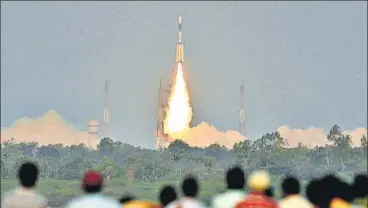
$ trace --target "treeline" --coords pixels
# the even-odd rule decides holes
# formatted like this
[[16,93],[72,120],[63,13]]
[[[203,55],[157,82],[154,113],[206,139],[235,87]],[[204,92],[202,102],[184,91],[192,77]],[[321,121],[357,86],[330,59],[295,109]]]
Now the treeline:
[[178,140],[172,143],[167,149],[160,151],[145,149],[106,138],[101,139],[97,149],[89,149],[82,144],[67,147],[60,144],[43,146],[36,142],[26,143],[16,143],[12,141],[2,142],[1,147],[1,179],[11,179],[15,177],[17,169],[23,161],[29,160],[37,162],[41,170],[41,177],[46,178],[69,180],[79,179],[84,171],[92,168],[100,171],[108,181],[117,178],[124,180],[147,181],[175,180],[181,178],[189,172],[197,175],[200,180],[223,179],[223,174],[228,167],[234,164],[240,164],[249,173],[254,170],[264,169],[269,171],[275,179],[286,174],[292,174],[297,176],[301,179],[307,180],[329,172],[342,173],[348,176],[354,174],[367,171],[367,139],[364,135],[361,140],[361,147],[351,147],[351,138],[347,135],[343,135],[341,129],[336,125],[331,128],[326,138],[332,144],[309,149],[301,144],[295,148],[285,148],[285,141],[278,132],[266,134],[254,142],[246,141],[235,144],[233,149],[229,150],[222,146],[214,144],[206,148],[191,147],[187,144]]

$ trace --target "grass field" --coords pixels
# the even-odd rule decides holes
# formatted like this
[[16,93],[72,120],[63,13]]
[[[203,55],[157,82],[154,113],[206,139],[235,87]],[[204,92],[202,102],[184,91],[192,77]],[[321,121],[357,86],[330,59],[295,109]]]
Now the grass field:
[[[121,196],[126,193],[130,193],[141,199],[146,199],[158,202],[158,194],[160,190],[163,185],[168,184],[178,185],[178,181],[162,181],[149,183],[137,182],[130,182],[132,183],[124,182],[118,179],[109,181],[105,184],[104,191],[105,194],[116,198],[122,197]],[[59,207],[64,205],[67,201],[74,197],[82,194],[80,186],[80,181],[71,181],[47,179],[41,179],[38,184],[37,190],[47,197],[49,201],[49,205],[55,207],[55,206]],[[225,188],[223,181],[215,181],[201,181],[201,187],[200,198],[208,203],[213,194],[223,191]],[[1,193],[5,192],[14,188],[18,185],[16,180],[1,180]]]

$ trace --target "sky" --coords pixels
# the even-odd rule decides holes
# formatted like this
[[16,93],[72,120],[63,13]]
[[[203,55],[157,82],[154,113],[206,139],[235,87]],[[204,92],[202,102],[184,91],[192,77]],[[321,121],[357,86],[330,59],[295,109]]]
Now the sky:
[[328,129],[336,124],[347,130],[367,126],[367,2],[146,2],[69,2],[1,2],[1,127],[10,127],[15,120],[24,117],[39,117],[52,109],[59,113],[67,122],[79,129],[86,130],[88,119],[95,117],[102,122],[104,98],[104,77],[110,78],[111,129],[113,137],[119,140],[141,146],[151,146],[155,143],[153,133],[156,127],[159,79],[168,80],[174,63],[177,34],[177,19],[180,14],[183,18],[183,38],[185,54],[185,69],[188,75],[194,112],[194,125],[204,121],[223,131],[238,129],[239,89],[243,77],[245,89],[246,135],[254,139],[265,133],[274,131],[282,125],[304,129],[312,127]]

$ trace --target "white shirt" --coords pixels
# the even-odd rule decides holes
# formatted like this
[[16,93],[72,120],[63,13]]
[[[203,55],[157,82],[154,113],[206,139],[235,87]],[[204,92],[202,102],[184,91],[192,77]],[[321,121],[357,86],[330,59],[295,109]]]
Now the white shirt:
[[117,199],[112,198],[99,194],[87,194],[87,195],[79,197],[76,198],[70,201],[65,207],[66,208],[119,208],[123,207],[118,201]]
[[219,194],[213,197],[212,202],[212,208],[231,208],[235,207],[236,204],[242,200],[244,200],[246,196],[245,191],[241,190],[229,190],[224,193],[220,194]]
[[195,198],[191,198],[185,197],[177,201],[171,203],[164,208],[207,208],[204,204],[197,199]]
[[313,205],[307,200],[299,195],[291,195],[293,196],[288,196],[279,202],[279,208],[313,208]]
[[47,199],[41,195],[37,193],[34,189],[28,189],[20,187],[8,192],[3,195],[1,202],[1,208],[47,208]]

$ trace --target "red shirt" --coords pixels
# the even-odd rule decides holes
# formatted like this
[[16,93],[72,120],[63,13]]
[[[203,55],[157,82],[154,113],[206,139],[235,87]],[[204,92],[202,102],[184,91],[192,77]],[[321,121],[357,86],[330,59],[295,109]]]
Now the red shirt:
[[277,204],[270,199],[266,196],[262,194],[252,192],[254,193],[251,193],[243,200],[238,203],[235,207],[236,208],[277,208]]

